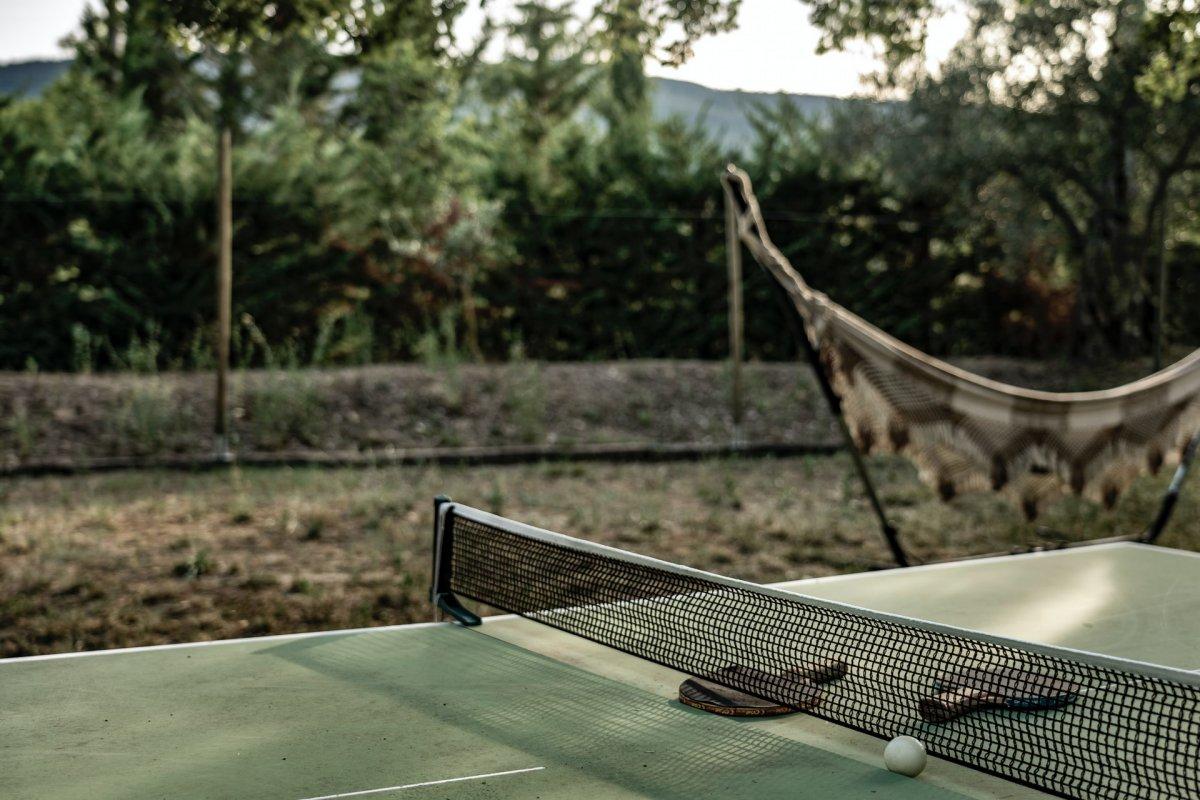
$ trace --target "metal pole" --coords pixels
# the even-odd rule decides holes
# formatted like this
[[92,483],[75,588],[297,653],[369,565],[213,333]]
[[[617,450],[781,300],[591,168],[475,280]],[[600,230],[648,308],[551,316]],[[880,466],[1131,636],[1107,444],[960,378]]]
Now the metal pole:
[[866,465],[845,419],[840,399],[833,388],[823,366],[818,349],[809,338],[802,318],[784,288],[773,277],[771,282],[784,313],[816,377],[823,396],[837,424],[871,507],[877,519],[889,550],[896,564],[901,567],[910,567],[910,562],[900,540],[897,529],[892,525],[879,498]]
[[809,338],[803,324],[782,287],[778,287],[778,291],[785,296],[785,304],[799,340],[816,376],[823,395],[834,416],[870,505],[879,522],[884,538],[894,560],[901,567],[910,567],[910,562],[899,538],[898,530],[891,523],[879,498],[868,470],[843,414],[841,401],[834,390],[823,367],[818,350]]
[[230,129],[224,128],[219,135],[218,162],[217,222],[218,235],[217,283],[216,380],[215,411],[215,447],[218,458],[231,459],[229,444],[228,415],[228,377],[231,333],[232,299],[232,139]]
[[1141,541],[1153,544],[1163,532],[1172,516],[1190,467],[1195,457],[1200,441],[1200,432],[1190,438],[1184,450],[1171,482],[1161,501],[1159,510],[1154,520],[1141,537]]
[[741,429],[744,413],[742,362],[744,354],[744,327],[742,273],[742,251],[737,229],[737,212],[727,192],[725,198],[725,215],[728,279],[728,313],[731,380],[731,408],[735,444],[741,441]]

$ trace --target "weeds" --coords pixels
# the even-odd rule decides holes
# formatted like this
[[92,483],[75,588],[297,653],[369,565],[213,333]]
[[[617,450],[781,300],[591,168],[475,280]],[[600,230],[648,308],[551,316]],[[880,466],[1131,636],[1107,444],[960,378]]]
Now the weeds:
[[172,573],[176,578],[195,579],[211,573],[215,570],[215,564],[206,548],[200,548],[190,558],[174,565]]
[[438,328],[426,331],[416,342],[415,350],[420,361],[429,369],[441,375],[444,394],[444,401],[449,410],[456,411],[462,408],[465,398],[465,382],[460,368],[464,358],[458,346],[454,318],[450,313],[444,312],[439,318]]
[[230,524],[235,525],[245,525],[251,523],[254,517],[253,511],[248,501],[244,498],[238,498],[233,505],[230,515]]
[[74,372],[82,374],[89,374],[94,368],[93,337],[85,326],[77,322],[71,326],[72,354],[72,368]]
[[97,367],[102,355],[108,366],[115,371],[149,375],[156,374],[162,365],[160,361],[164,348],[162,340],[162,326],[157,323],[149,321],[141,332],[134,331],[123,348],[116,347],[108,337],[91,333],[85,325],[77,323],[71,326],[70,333],[72,347],[71,364],[74,372],[84,374],[92,373]]
[[113,415],[115,433],[123,449],[136,455],[148,455],[160,452],[164,449],[169,434],[179,428],[184,422],[174,393],[168,385],[157,379],[139,383],[125,393]]
[[303,541],[316,541],[321,539],[326,526],[325,520],[321,518],[312,518],[305,527],[303,537]]
[[708,483],[699,485],[696,490],[697,497],[706,505],[714,509],[726,509],[736,511],[743,507],[743,503],[739,495],[739,488],[733,474],[728,471],[724,471],[721,476],[719,488]]
[[297,578],[292,580],[291,584],[288,589],[289,593],[303,595],[311,595],[315,593],[314,586],[308,579],[302,578]]
[[112,361],[118,371],[131,372],[141,374],[156,374],[159,369],[159,359],[162,352],[161,326],[155,323],[147,323],[144,335],[132,334],[129,341],[123,351],[118,353],[109,348]]
[[244,391],[242,399],[247,412],[248,430],[258,446],[267,449],[279,449],[294,441],[311,446],[317,442],[321,428],[325,421],[322,405],[314,381],[309,375],[296,371],[270,370]]
[[241,583],[241,588],[247,591],[254,592],[276,589],[282,584],[276,576],[268,574],[256,574],[250,576]]
[[490,512],[501,516],[504,512],[506,495],[497,481],[493,481],[491,487],[485,496],[485,502]]
[[11,411],[7,421],[7,427],[19,459],[26,459],[33,454],[37,438],[36,424],[30,413],[26,403],[18,402]]
[[531,444],[542,441],[545,436],[548,403],[539,365],[524,358],[523,350],[517,345],[510,355],[510,367],[503,407],[512,422],[518,440],[524,443]]
[[195,330],[189,343],[186,365],[195,370],[211,370],[217,366],[212,344],[212,333],[205,327],[200,327]]
[[373,323],[369,315],[358,308],[348,312],[329,313],[322,315],[318,323],[318,332],[309,361],[312,366],[326,366],[340,364],[358,365],[371,363],[374,349],[374,338]]

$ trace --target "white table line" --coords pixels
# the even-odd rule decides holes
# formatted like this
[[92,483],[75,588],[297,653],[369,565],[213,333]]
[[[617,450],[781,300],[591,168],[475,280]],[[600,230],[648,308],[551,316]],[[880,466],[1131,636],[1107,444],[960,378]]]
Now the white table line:
[[540,771],[546,768],[542,766],[459,777],[387,787],[306,798],[302,800],[338,800],[342,798],[359,797],[369,795],[459,782],[505,776]]

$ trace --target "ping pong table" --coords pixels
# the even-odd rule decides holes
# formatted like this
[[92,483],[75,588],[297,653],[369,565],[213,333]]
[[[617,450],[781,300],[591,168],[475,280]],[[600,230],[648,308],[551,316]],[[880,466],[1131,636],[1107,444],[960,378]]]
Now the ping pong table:
[[[517,615],[495,615],[473,628],[447,622],[0,660],[0,798],[233,798],[287,800],[350,798],[776,798],[1031,798],[1049,795],[979,770],[934,758],[918,778],[904,778],[883,768],[881,740],[806,714],[757,719],[729,719],[682,706],[675,698],[683,673]],[[1200,668],[1200,554],[1122,543],[791,582],[778,587],[804,596],[981,632],[1185,670]]]

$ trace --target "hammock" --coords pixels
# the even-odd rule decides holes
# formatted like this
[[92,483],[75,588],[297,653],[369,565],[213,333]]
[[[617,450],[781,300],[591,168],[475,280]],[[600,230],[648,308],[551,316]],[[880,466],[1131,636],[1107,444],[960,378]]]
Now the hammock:
[[1160,372],[1123,386],[1100,391],[1060,393],[1024,389],[972,374],[906,345],[810,287],[770,239],[748,176],[731,164],[722,179],[734,211],[737,236],[788,295],[802,319],[806,333],[841,404],[842,413],[856,445],[864,453],[886,451],[902,453],[917,465],[922,479],[947,500],[964,491],[995,490],[1014,498],[1031,520],[1053,498],[1067,492],[1084,495],[1110,508],[1133,480],[1144,472],[1156,473],[1165,463],[1179,463],[1190,438],[1200,427],[1200,349]]

